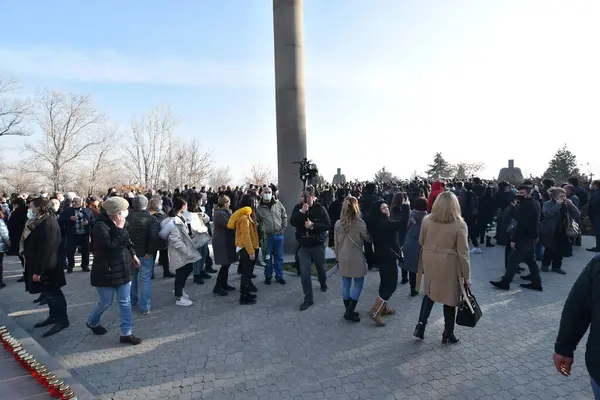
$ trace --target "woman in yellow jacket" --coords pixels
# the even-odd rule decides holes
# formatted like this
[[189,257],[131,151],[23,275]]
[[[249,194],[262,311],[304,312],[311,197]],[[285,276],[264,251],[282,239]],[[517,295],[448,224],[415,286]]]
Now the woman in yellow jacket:
[[241,271],[240,300],[240,304],[256,304],[256,295],[251,294],[257,292],[257,289],[251,280],[255,264],[258,257],[259,245],[259,239],[255,214],[256,201],[254,196],[246,194],[242,199],[238,210],[232,214],[227,225],[229,229],[235,229],[235,241],[236,249],[239,254],[239,267]]

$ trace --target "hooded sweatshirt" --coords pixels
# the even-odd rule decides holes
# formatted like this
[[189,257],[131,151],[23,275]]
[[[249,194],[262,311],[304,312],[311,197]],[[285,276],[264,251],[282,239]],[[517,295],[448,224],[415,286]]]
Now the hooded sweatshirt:
[[432,186],[432,189],[430,194],[428,198],[428,212],[431,212],[433,204],[435,201],[438,195],[444,191],[443,189],[440,181],[435,181]]
[[259,249],[259,239],[256,222],[251,218],[252,212],[252,207],[242,207],[233,213],[228,222],[227,227],[232,230],[235,230],[235,244],[237,249],[245,249],[250,256],[255,255],[255,249]]

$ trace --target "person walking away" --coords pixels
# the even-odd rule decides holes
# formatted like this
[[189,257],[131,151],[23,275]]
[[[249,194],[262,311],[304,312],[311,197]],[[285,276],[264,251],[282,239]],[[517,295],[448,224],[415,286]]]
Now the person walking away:
[[411,297],[418,295],[420,288],[416,287],[417,274],[421,248],[419,241],[420,233],[423,219],[427,214],[427,202],[425,199],[417,198],[414,203],[414,210],[410,211],[408,226],[408,232],[404,241],[403,254],[404,261],[402,269],[407,271],[410,284],[410,293]]
[[[9,231],[10,243],[11,244],[6,254],[9,256],[18,256],[24,270],[24,261],[20,249],[21,241],[26,224],[28,221],[28,208],[24,199],[20,197],[11,200],[13,208],[12,212],[7,224],[7,227]],[[27,283],[25,271],[24,271],[22,276],[16,282],[25,282],[26,288],[27,290]]]
[[7,287],[3,280],[3,262],[4,254],[9,250],[11,245],[9,232],[7,226],[5,222],[5,215],[3,210],[0,210],[0,289]]
[[591,221],[596,241],[595,247],[589,248],[586,250],[593,252],[600,252],[600,180],[595,180],[591,185],[591,193],[589,197],[589,201],[588,210],[587,214]]
[[454,334],[456,307],[459,303],[462,291],[461,285],[470,288],[470,266],[468,244],[468,226],[461,216],[459,201],[452,192],[444,192],[438,196],[432,208],[431,214],[424,218],[422,223],[419,240],[422,250],[420,262],[424,278],[424,297],[422,301],[418,323],[414,332],[414,336],[420,339],[424,339],[425,329],[433,306],[436,302],[443,304],[444,326],[442,337],[442,343],[456,344],[459,340]]
[[151,277],[154,266],[154,259],[155,255],[158,250],[159,230],[159,225],[156,218],[147,210],[148,204],[148,200],[146,196],[138,195],[133,199],[133,210],[128,214],[126,228],[140,263],[138,268],[133,269],[131,288],[131,305],[133,309],[139,305],[140,312],[145,315],[149,313],[151,308],[152,284]]
[[291,225],[296,228],[295,236],[299,244],[299,248],[297,253],[304,296],[304,300],[300,307],[300,311],[304,311],[314,304],[312,284],[312,264],[315,264],[322,292],[326,292],[328,288],[326,280],[325,261],[325,243],[327,239],[327,233],[330,228],[330,219],[326,210],[316,199],[314,192],[314,188],[308,187],[303,194],[303,201],[294,207],[290,221]]
[[[368,223],[370,216],[369,214],[372,208],[372,204],[381,199],[377,194],[377,185],[374,183],[368,183],[365,187],[363,195],[359,197],[360,209],[364,221]],[[364,249],[369,271],[376,267],[374,252],[372,243],[365,243],[365,247]]]
[[[361,294],[367,270],[366,258],[363,251],[364,243],[372,241],[367,229],[366,224],[361,217],[358,200],[354,197],[350,196],[345,198],[342,207],[340,218],[336,223],[334,229],[334,248],[339,268],[339,272],[342,277],[342,295],[345,308],[344,319],[354,322],[360,322],[360,316],[355,310],[357,304]],[[352,282],[354,282],[354,287],[351,292]]]
[[37,198],[31,202],[28,212],[30,218],[28,224],[29,233],[24,241],[23,255],[25,262],[25,270],[27,278],[29,292],[33,294],[40,293],[48,304],[49,314],[47,319],[34,325],[37,328],[54,325],[41,336],[46,337],[56,334],[69,326],[66,300],[61,288],[66,285],[66,281],[63,269],[59,267],[58,254],[61,237],[59,224],[48,207],[48,201],[43,198]]
[[460,202],[462,215],[467,225],[468,229],[469,238],[472,243],[473,247],[470,251],[471,254],[481,254],[481,250],[478,241],[478,231],[477,222],[479,211],[479,199],[473,190],[473,184],[470,182],[465,182],[463,195],[461,197]]
[[531,197],[533,187],[526,185],[519,186],[516,198],[517,204],[517,208],[515,218],[516,225],[514,230],[511,234],[511,243],[510,241],[511,252],[508,259],[508,266],[506,271],[502,278],[498,281],[490,281],[490,284],[499,289],[506,290],[510,290],[510,284],[517,272],[519,263],[524,262],[528,265],[530,274],[521,278],[530,281],[530,283],[519,285],[523,288],[541,291],[543,290],[540,273],[535,257],[535,249],[539,234],[540,207],[538,202]]
[[567,273],[562,268],[563,256],[567,253],[570,246],[570,238],[567,233],[573,221],[580,221],[580,215],[579,211],[572,201],[566,198],[566,192],[563,188],[553,187],[548,190],[550,196],[550,200],[546,201],[543,206],[543,218],[540,236],[540,241],[544,247],[542,266],[541,271],[548,272],[551,265],[552,271],[563,275]]
[[171,211],[171,217],[164,220],[161,224],[160,237],[168,240],[168,252],[170,265],[175,269],[174,294],[176,305],[186,307],[194,304],[184,290],[186,280],[192,272],[194,267],[194,263],[201,258],[200,254],[196,249],[190,235],[192,231],[183,215],[187,209],[188,203],[181,197],[177,197],[173,199],[173,207]]
[[265,187],[262,192],[261,201],[257,209],[257,218],[259,226],[261,226],[265,237],[265,252],[266,266],[264,270],[265,276],[265,284],[270,285],[271,283],[273,271],[275,272],[275,281],[283,285],[286,284],[283,275],[284,234],[288,224],[288,218],[285,208],[281,202],[273,197],[272,190],[270,187]]
[[[398,231],[398,242],[401,249],[404,244],[407,233],[410,211],[410,206],[407,195],[401,192],[397,192],[393,196],[390,209],[390,219],[397,221],[403,221],[403,224]],[[400,283],[404,285],[409,282],[409,272],[404,268],[402,268],[402,278]],[[399,261],[403,264],[404,260],[403,259]]]
[[486,247],[494,247],[491,241],[491,237],[487,235],[488,225],[493,221],[495,214],[496,210],[495,205],[495,200],[493,196],[493,191],[492,187],[485,187],[485,192],[483,196],[479,197],[479,202],[478,231],[479,235],[480,243],[486,243]]
[[232,264],[238,261],[235,242],[235,232],[229,229],[227,225],[232,214],[230,207],[231,201],[229,197],[225,195],[221,195],[217,200],[213,218],[213,233],[212,244],[215,263],[220,266],[213,291],[214,294],[223,296],[227,295],[229,291],[234,291],[236,288],[228,284],[229,268]]
[[[159,237],[158,236],[157,243],[158,254],[155,254],[154,261],[159,263],[163,269],[163,278],[173,278],[176,276],[170,270],[168,255],[168,245],[167,241]],[[167,217],[163,209],[162,197],[158,195],[154,195],[148,205],[148,212],[154,216],[160,229],[160,225]]]
[[[504,259],[505,271],[507,271],[509,258],[512,248],[510,244],[512,240],[512,236],[514,232],[511,231],[511,222],[516,221],[517,205],[517,201],[516,196],[513,196],[512,200],[508,207],[503,211],[499,219],[498,219],[496,240],[498,244],[505,247],[504,254]],[[519,267],[518,266],[518,271],[525,270]]]
[[255,208],[255,195],[247,194],[242,197],[240,204],[240,208],[232,214],[227,224],[228,229],[235,230],[235,244],[239,254],[239,262],[241,270],[240,297],[240,304],[245,305],[251,305],[256,303],[256,295],[257,289],[251,281],[254,268],[259,252],[259,239]]
[[379,294],[370,312],[370,316],[378,326],[385,326],[383,316],[394,314],[395,310],[388,306],[388,302],[392,295],[395,291],[398,283],[398,262],[401,257],[400,254],[401,250],[398,241],[398,231],[404,228],[406,221],[395,221],[390,219],[390,211],[388,205],[383,200],[379,200],[371,205],[370,218],[367,224],[368,230],[373,240],[375,260],[379,268],[380,281],[379,288]]
[[94,218],[93,212],[88,208],[82,208],[82,199],[79,197],[74,197],[71,203],[71,207],[65,209],[61,214],[58,221],[64,226],[66,239],[66,253],[68,261],[67,269],[67,273],[72,273],[75,265],[75,254],[78,247],[81,251],[81,258],[82,256],[81,267],[82,271],[89,272],[90,236],[90,231]]
[[116,293],[119,311],[120,325],[120,342],[135,345],[141,344],[142,340],[133,335],[132,309],[130,295],[134,268],[139,268],[140,262],[136,254],[128,232],[124,227],[129,213],[129,202],[123,198],[115,196],[104,201],[102,207],[104,211],[97,218],[92,233],[95,245],[91,276],[91,285],[96,288],[98,295],[98,303],[87,318],[86,325],[95,335],[103,335],[108,332],[100,323],[103,313],[111,307]]
[[570,376],[574,358],[574,352],[576,348],[588,329],[590,327],[585,356],[587,369],[591,377],[591,385],[595,399],[600,400],[600,328],[600,291],[596,289],[600,286],[600,255],[596,255],[588,263],[575,282],[564,305],[555,346],[555,353],[553,359],[557,371],[565,376]]

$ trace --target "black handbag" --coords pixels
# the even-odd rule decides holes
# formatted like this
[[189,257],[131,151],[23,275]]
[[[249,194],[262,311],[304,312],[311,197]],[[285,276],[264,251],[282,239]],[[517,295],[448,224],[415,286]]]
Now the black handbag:
[[481,309],[476,299],[472,293],[469,289],[463,287],[463,293],[460,301],[458,307],[456,319],[456,324],[462,326],[474,328],[478,322],[481,318],[483,314]]

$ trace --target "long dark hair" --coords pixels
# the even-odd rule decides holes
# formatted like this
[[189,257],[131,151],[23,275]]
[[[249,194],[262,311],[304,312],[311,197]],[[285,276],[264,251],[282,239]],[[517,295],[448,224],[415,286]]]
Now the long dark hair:
[[173,199],[173,207],[169,214],[170,217],[175,217],[181,211],[184,206],[188,204],[186,200],[180,197],[177,197]]
[[193,193],[188,196],[188,211],[193,212],[200,212],[201,210],[195,193]]
[[44,215],[50,213],[50,211],[49,204],[47,200],[43,198],[35,198],[31,203],[32,206],[39,209],[40,215]]

